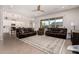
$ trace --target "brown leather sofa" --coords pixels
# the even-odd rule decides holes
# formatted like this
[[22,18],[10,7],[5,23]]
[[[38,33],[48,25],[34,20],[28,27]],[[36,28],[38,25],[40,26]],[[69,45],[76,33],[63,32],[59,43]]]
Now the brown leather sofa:
[[72,45],[79,45],[79,32],[72,32],[71,35],[71,39]]
[[31,36],[36,35],[36,30],[35,32],[33,28],[17,28],[16,31],[16,36],[19,38],[23,38]]
[[55,37],[66,39],[67,33],[67,28],[48,28],[46,32],[45,31],[45,35]]

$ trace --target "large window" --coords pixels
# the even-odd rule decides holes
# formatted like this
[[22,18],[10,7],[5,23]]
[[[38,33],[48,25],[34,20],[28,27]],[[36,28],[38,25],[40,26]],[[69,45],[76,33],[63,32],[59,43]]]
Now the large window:
[[63,26],[63,18],[61,17],[57,18],[44,19],[40,21],[40,27],[44,28],[53,27],[51,28],[59,27]]
[[45,28],[49,26],[49,21],[45,20],[47,21],[41,21],[41,27]]

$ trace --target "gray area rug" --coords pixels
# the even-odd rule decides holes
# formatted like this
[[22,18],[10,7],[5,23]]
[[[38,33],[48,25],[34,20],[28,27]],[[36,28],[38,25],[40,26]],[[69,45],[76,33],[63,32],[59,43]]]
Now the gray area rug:
[[65,40],[64,39],[56,38],[47,36],[43,36],[37,35],[35,36],[33,36],[25,38],[20,39],[20,40],[33,46],[34,47],[39,49],[45,53],[58,54],[60,54],[62,50],[62,48],[64,44]]

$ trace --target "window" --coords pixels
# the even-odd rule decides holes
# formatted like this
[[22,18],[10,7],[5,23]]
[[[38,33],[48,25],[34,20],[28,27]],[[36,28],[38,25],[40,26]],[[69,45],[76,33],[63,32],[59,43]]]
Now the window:
[[49,20],[49,27],[53,27],[54,29],[55,25],[55,20]]
[[57,26],[55,27],[59,27],[63,26],[63,19],[56,19],[55,25]]
[[50,26],[49,25],[49,21],[48,20],[46,21],[40,21],[42,22],[41,25],[42,23],[41,27],[44,27],[42,28]]
[[59,18],[55,18],[45,19],[40,21],[40,27],[44,28],[53,27],[51,28],[59,27],[63,26],[63,18],[61,17]]

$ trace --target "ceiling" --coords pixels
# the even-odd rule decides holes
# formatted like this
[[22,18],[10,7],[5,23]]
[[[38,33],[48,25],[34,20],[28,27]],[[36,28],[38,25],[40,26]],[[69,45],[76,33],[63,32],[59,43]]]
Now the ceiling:
[[70,9],[79,7],[78,5],[41,5],[41,9],[45,11],[46,12],[34,12],[32,11],[37,9],[37,5],[3,5],[4,10],[8,11],[9,12],[17,13],[23,15],[27,17],[35,17],[42,16],[53,13],[62,11]]

